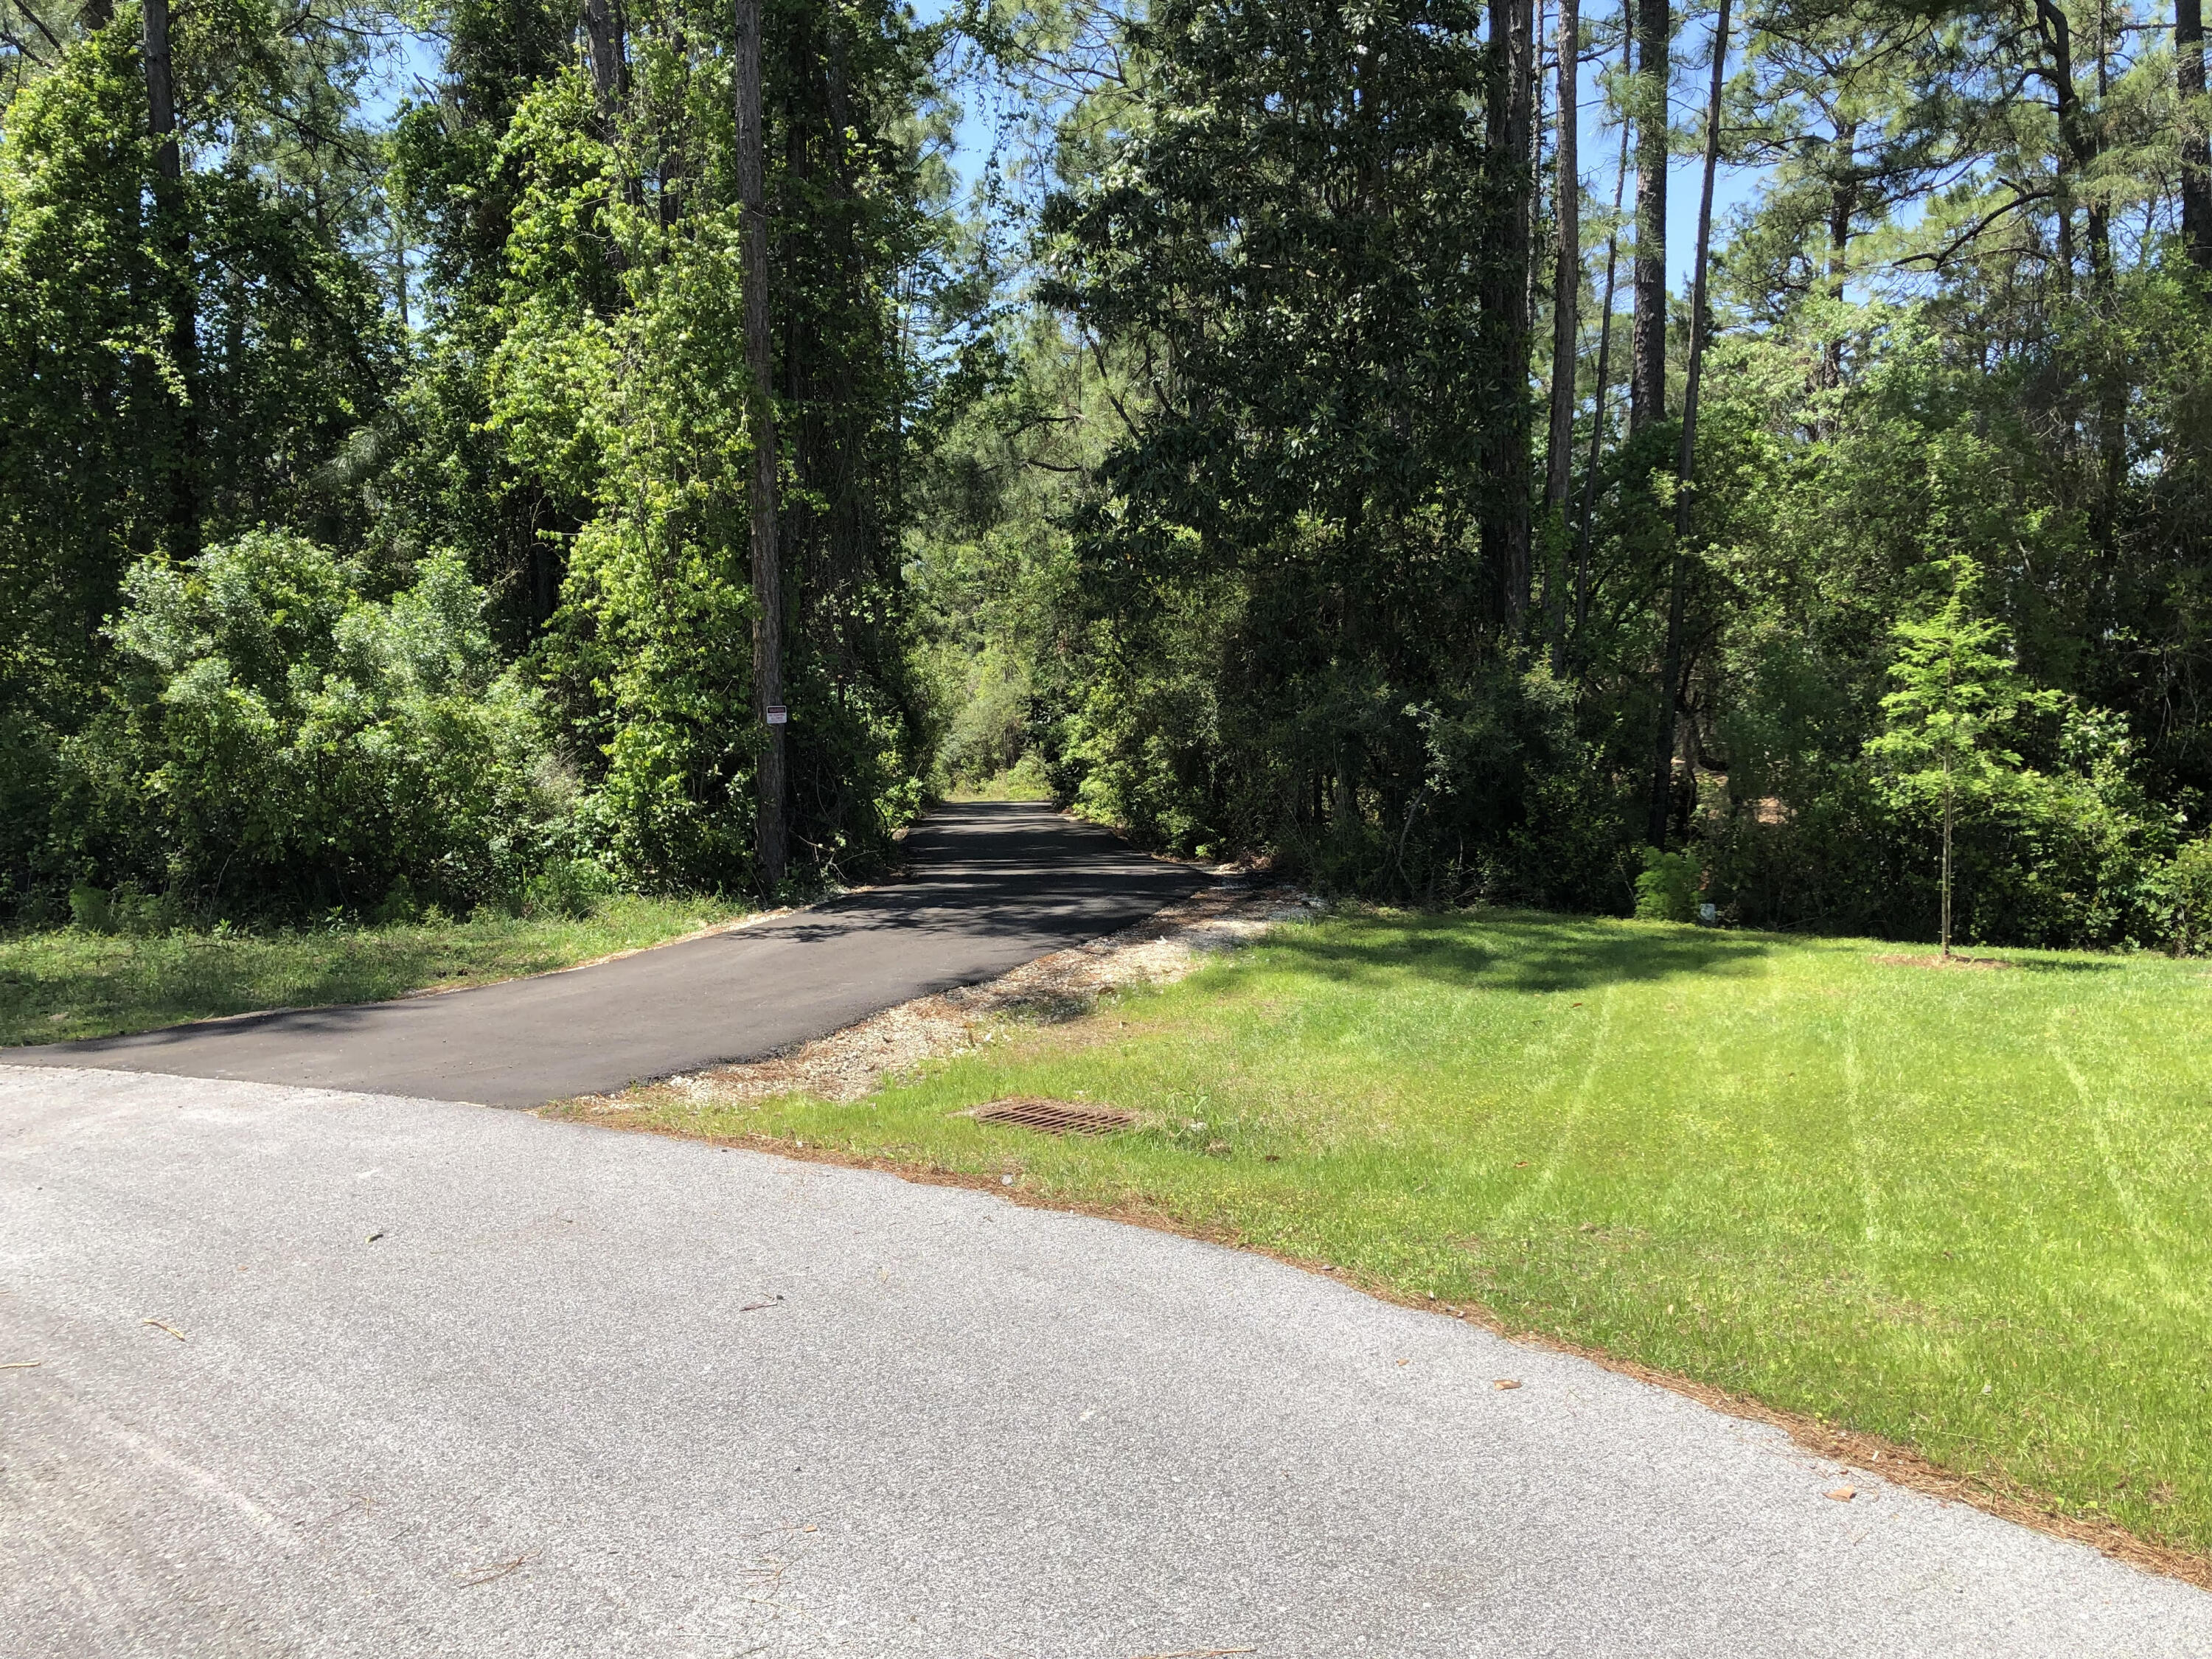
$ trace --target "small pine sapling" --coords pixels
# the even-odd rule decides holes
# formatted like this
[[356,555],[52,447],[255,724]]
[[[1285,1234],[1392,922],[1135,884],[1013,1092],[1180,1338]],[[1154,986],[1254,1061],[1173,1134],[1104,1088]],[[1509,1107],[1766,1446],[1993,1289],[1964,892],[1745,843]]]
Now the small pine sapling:
[[1943,960],[1952,957],[1954,829],[1960,807],[1984,803],[2024,770],[2022,760],[2005,742],[2022,715],[2056,709],[2063,694],[2032,687],[2017,669],[2010,634],[2000,622],[1977,613],[1974,603],[1979,570],[1961,556],[1948,561],[1953,586],[1944,605],[1923,621],[1900,621],[1892,631],[1895,658],[1887,672],[1898,688],[1882,699],[1885,730],[1865,746],[1900,799],[1940,805],[1942,831],[1940,939]]

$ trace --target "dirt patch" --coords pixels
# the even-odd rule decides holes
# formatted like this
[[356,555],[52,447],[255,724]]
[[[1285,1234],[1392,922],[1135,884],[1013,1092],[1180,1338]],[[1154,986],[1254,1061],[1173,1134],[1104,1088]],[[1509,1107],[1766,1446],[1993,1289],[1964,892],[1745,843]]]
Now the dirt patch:
[[1871,959],[1878,964],[1936,969],[1997,970],[2008,969],[2013,965],[2003,960],[1955,955],[1947,957],[1939,955],[1903,954],[1878,954]]
[[1220,953],[1249,944],[1277,922],[1315,915],[1320,903],[1288,886],[1255,887],[1231,881],[1223,883],[1116,933],[1039,958],[996,980],[900,1004],[852,1026],[765,1059],[678,1076],[617,1097],[587,1097],[572,1109],[575,1115],[596,1116],[678,1101],[755,1101],[798,1092],[838,1103],[857,1100],[876,1091],[886,1079],[929,1060],[969,1052],[991,1038],[994,1027],[1010,1020],[1054,1024],[1084,1016],[1110,990],[1177,981]]

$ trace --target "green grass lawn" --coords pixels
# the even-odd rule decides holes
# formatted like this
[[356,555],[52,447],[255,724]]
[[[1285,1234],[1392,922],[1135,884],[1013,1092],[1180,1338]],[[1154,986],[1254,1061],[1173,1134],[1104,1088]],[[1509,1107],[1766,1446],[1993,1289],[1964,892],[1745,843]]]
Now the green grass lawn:
[[0,1044],[40,1042],[149,1029],[196,1018],[270,1008],[383,1000],[424,988],[465,985],[547,970],[664,940],[736,917],[743,909],[708,898],[665,899],[619,896],[599,900],[586,918],[486,916],[469,921],[332,930],[309,929],[235,936],[179,933],[151,937],[105,935],[73,930],[0,935]]
[[[1400,1292],[1482,1304],[1510,1328],[1547,1333],[1908,1446],[1957,1471],[2196,1553],[2212,1548],[2212,976],[2170,959],[2008,952],[2002,972],[1881,964],[1882,946],[1493,912],[1463,917],[1352,916],[1296,927],[1171,988],[1124,996],[1073,1024],[1028,1030],[858,1103],[651,1104],[649,1120],[686,1133],[803,1137],[812,1145],[1016,1182],[1048,1200],[1145,1206],[1257,1246],[1341,1266]],[[1139,1113],[1138,1128],[1106,1139],[1056,1139],[952,1115],[1008,1093],[1085,1098]]]

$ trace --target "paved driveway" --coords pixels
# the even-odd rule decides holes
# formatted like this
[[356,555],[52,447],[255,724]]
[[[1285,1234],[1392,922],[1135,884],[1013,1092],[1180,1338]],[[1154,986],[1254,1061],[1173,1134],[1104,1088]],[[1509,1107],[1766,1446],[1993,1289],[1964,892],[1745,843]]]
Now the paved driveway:
[[634,1081],[763,1055],[913,998],[994,977],[1035,957],[1125,926],[1194,890],[1205,879],[1192,870],[1136,855],[1105,832],[1028,805],[988,803],[940,808],[910,838],[911,878],[781,918],[562,973],[380,1004],[290,1011],[33,1048],[0,1049],[5,1064],[80,1066],[369,1091],[514,1106],[618,1089]]
[[1265,1659],[1825,1656],[2177,1656],[2212,1655],[2212,1598],[2057,1541],[1811,1460],[1780,1436],[1567,1358],[1534,1352],[1253,1256],[971,1193],[445,1103],[124,1073],[0,1068],[0,1358],[38,1364],[0,1371],[0,1653],[29,1656],[782,1656],[1064,1659],[1249,1651]]

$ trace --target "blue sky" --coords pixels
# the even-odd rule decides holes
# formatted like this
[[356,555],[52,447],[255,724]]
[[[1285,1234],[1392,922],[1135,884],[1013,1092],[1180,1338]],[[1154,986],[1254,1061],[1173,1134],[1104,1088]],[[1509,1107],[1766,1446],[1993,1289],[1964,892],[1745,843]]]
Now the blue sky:
[[[1589,199],[1609,210],[1619,156],[1620,128],[1602,125],[1606,112],[1598,64],[1583,66],[1578,162]],[[1691,279],[1702,176],[1702,155],[1676,156],[1669,170],[1668,200],[1668,272],[1670,287],[1686,289]],[[1710,76],[1711,27],[1707,25],[1683,28],[1674,45],[1674,118],[1678,127],[1692,127],[1702,141],[1704,100]],[[1768,170],[1762,167],[1733,167],[1723,165],[1717,170],[1714,210],[1716,240],[1720,240],[1730,210],[1753,199]],[[1635,185],[1632,156],[1623,210],[1632,210]]]
[[[1600,125],[1605,108],[1596,64],[1583,67],[1579,163],[1590,199],[1609,207],[1618,155],[1619,129]],[[1669,286],[1687,288],[1693,258],[1701,172],[1699,156],[1676,157],[1669,174],[1668,261]],[[1678,125],[1697,124],[1709,73],[1710,25],[1684,29],[1676,44],[1675,119]],[[972,185],[988,154],[992,132],[972,98],[957,134],[957,148],[951,160],[964,190]],[[1714,214],[1717,233],[1732,210],[1754,198],[1765,169],[1722,167],[1717,175]],[[936,21],[950,9],[950,0],[913,0],[915,15],[924,21]],[[1632,165],[1626,195],[1632,205],[1634,185]],[[1625,265],[1620,277],[1625,291],[1626,275]]]
[[[1579,160],[1589,198],[1602,206],[1610,204],[1620,137],[1618,129],[1601,125],[1605,109],[1596,64],[1583,70]],[[1686,288],[1693,255],[1700,170],[1698,157],[1676,157],[1669,178],[1668,264],[1670,286]],[[406,41],[370,106],[376,114],[388,114],[399,100],[436,73],[439,52],[437,43],[418,37]],[[1677,44],[1675,116],[1679,125],[1694,123],[1706,76],[1710,34],[1702,28],[1686,29]],[[969,97],[951,160],[963,191],[972,185],[988,155],[992,131],[978,100]],[[1765,169],[1722,167],[1717,179],[1715,222],[1723,226],[1730,210],[1754,198]],[[951,0],[913,0],[915,15],[926,22],[942,17]],[[1632,173],[1626,191],[1632,202],[1634,186]]]

